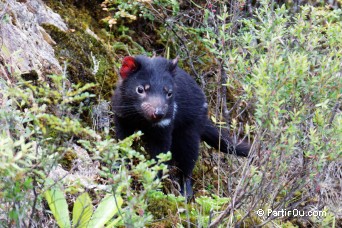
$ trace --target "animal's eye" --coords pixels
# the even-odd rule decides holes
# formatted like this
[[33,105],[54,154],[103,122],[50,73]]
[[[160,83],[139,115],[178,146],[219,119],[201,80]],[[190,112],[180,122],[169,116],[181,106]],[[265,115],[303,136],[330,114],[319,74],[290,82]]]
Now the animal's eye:
[[139,86],[136,88],[136,92],[139,94],[143,94],[144,92],[145,91],[143,86]]
[[168,90],[167,97],[167,98],[171,98],[173,94],[171,90],[169,92]]

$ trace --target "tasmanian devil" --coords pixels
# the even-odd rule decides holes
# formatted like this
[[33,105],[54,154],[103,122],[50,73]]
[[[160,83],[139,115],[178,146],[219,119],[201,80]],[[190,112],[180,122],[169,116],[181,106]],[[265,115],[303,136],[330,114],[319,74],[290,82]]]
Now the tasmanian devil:
[[115,125],[117,137],[121,140],[132,134],[137,130],[141,130],[144,134],[142,140],[146,143],[146,148],[153,159],[160,153],[171,151],[172,155],[172,163],[178,167],[180,171],[180,178],[181,193],[188,197],[192,197],[191,176],[192,172],[199,154],[199,145],[201,140],[203,140],[213,147],[218,149],[220,144],[220,151],[227,153],[233,153],[240,156],[247,156],[249,151],[249,146],[245,142],[234,146],[231,142],[228,137],[220,138],[218,129],[212,124],[208,118],[207,102],[204,94],[193,78],[177,66],[177,59],[170,60],[160,57],[149,58],[144,56],[139,56],[133,57],[129,56],[124,58],[120,70],[121,81],[117,87],[112,98],[112,104],[115,115]]

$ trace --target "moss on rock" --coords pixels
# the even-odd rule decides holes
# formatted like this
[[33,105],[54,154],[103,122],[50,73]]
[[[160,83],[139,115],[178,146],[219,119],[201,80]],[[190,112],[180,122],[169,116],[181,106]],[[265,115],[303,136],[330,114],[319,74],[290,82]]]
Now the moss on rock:
[[[91,82],[95,82],[99,85],[93,92],[99,96],[108,99],[111,94],[111,91],[116,82],[117,76],[114,66],[114,54],[111,47],[106,44],[101,38],[106,37],[107,34],[102,30],[96,19],[91,16],[95,13],[90,11],[90,7],[88,9],[81,5],[77,7],[74,5],[74,1],[67,1],[61,2],[51,1],[47,1],[47,4],[60,14],[68,24],[70,29],[66,32],[63,31],[51,25],[43,25],[44,29],[48,32],[56,44],[54,48],[57,57],[62,66],[67,62],[67,71],[68,77],[71,82],[76,84],[80,83],[82,84]],[[100,63],[96,74],[93,74],[95,61]],[[94,4],[94,12],[100,9],[99,5]]]

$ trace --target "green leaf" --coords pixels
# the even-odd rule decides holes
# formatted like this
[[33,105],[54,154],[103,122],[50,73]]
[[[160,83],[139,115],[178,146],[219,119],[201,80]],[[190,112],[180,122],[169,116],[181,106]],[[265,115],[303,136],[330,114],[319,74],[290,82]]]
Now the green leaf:
[[122,218],[120,217],[119,217],[115,219],[108,224],[107,223],[106,228],[108,228],[117,227],[119,223],[120,223]]
[[118,211],[121,207],[123,203],[123,199],[119,196],[116,196],[116,201],[114,197],[114,196],[110,194],[105,197],[100,203],[94,213],[87,227],[96,228],[102,228]]
[[70,227],[70,221],[68,207],[66,199],[63,192],[58,188],[53,188],[55,189],[47,190],[44,194],[44,195],[48,203],[50,209],[56,220],[56,221],[60,228],[63,228]]
[[85,227],[86,227],[91,217],[93,212],[92,203],[88,193],[84,192],[86,193],[81,194],[76,200],[74,204],[73,211],[73,226],[78,228]]

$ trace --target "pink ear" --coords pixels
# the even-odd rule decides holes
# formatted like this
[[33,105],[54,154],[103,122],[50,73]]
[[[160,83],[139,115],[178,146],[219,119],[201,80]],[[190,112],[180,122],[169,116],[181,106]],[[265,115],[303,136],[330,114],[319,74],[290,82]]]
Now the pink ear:
[[120,74],[122,78],[122,79],[126,79],[128,75],[136,70],[137,66],[136,62],[134,58],[135,57],[128,56],[123,59],[121,68],[120,69]]

